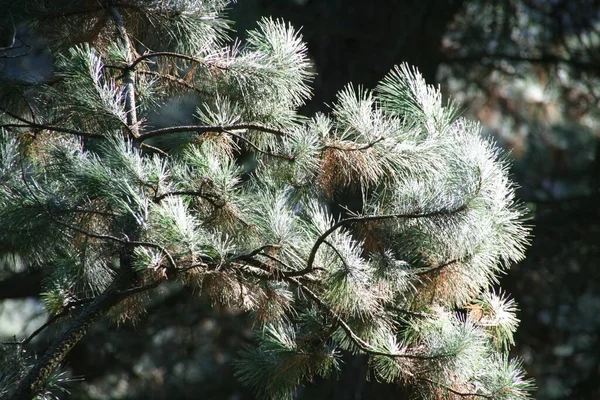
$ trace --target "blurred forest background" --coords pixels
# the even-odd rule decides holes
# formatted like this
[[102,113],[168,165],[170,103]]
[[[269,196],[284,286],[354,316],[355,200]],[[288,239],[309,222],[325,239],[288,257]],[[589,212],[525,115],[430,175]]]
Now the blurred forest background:
[[[395,65],[405,61],[418,67],[429,83],[440,84],[445,93],[463,106],[465,116],[481,121],[487,134],[494,136],[512,162],[513,179],[520,185],[519,196],[531,211],[534,236],[526,260],[501,279],[500,285],[519,302],[521,325],[517,333],[514,355],[520,356],[538,386],[537,399],[600,399],[600,4],[594,0],[352,0],[242,0],[231,6],[230,15],[240,38],[262,16],[280,17],[301,28],[315,68],[314,98],[303,110],[306,115],[327,110],[337,91],[349,82],[371,88]],[[243,315],[232,309],[214,308],[188,290],[173,284],[151,294],[146,315],[134,325],[129,323],[117,329],[107,322],[100,324],[75,347],[68,359],[68,375],[75,379],[68,399],[252,399],[252,395],[235,381],[230,363],[244,342],[251,339],[251,327]],[[0,262],[0,340],[23,339],[48,319],[38,299],[44,277],[40,272],[28,271],[26,266]],[[365,359],[348,357],[337,382],[318,381],[299,390],[298,399],[331,399],[404,398],[400,389],[366,380]],[[25,79],[50,79],[52,73],[42,40],[31,31],[22,47],[0,50],[0,72]],[[194,108],[194,98],[177,98],[157,112],[155,126],[166,120],[186,123]],[[35,338],[34,343],[40,350],[49,344],[53,329]],[[0,36],[6,40],[12,27],[6,27]]]

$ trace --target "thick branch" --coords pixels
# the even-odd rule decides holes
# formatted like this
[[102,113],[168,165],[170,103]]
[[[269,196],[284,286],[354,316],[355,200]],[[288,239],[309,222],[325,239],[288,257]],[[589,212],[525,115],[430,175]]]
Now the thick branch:
[[112,285],[103,293],[99,296],[77,316],[71,324],[44,354],[29,371],[25,377],[19,382],[11,396],[8,397],[9,400],[30,400],[43,390],[45,384],[53,372],[60,364],[68,353],[80,340],[95,323],[111,308],[122,300],[126,296],[119,291],[129,286],[132,277],[118,275]]

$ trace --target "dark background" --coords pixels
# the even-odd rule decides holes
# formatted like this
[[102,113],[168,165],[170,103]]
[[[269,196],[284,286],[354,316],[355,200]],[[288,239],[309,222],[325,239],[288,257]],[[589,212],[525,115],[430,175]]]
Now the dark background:
[[[406,1],[378,0],[369,2],[353,0],[242,0],[229,11],[240,36],[262,16],[280,17],[301,29],[315,68],[314,99],[301,110],[307,115],[328,109],[339,89],[349,82],[371,88],[395,65],[405,61],[418,67],[428,82],[441,85],[444,94],[453,98],[463,106],[465,116],[481,121],[486,135],[493,136],[509,154],[519,197],[531,211],[532,243],[525,260],[500,279],[500,285],[519,302],[521,324],[512,354],[522,358],[529,375],[535,378],[538,388],[536,399],[600,399],[600,103],[600,7],[596,1],[574,0],[434,0]],[[71,378],[85,377],[84,381],[71,383],[68,398],[249,399],[254,397],[235,381],[230,363],[243,342],[251,338],[251,328],[245,316],[232,309],[214,308],[184,288],[172,284],[152,296],[146,315],[136,324],[126,324],[119,329],[107,322],[100,324],[72,351],[67,362]],[[0,336],[30,332],[46,320],[37,299],[42,275],[5,271],[0,276]],[[365,380],[367,373],[365,358],[346,358],[338,381],[317,381],[299,390],[298,399],[330,399],[405,398],[402,389]],[[42,349],[52,336],[50,331],[35,343]],[[43,49],[29,57],[43,57]]]

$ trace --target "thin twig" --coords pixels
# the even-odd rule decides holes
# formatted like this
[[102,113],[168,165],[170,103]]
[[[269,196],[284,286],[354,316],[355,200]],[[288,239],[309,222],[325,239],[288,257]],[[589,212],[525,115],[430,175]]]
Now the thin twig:
[[478,397],[488,399],[494,399],[494,395],[484,395],[475,393],[471,393],[461,392],[451,388],[441,383],[437,382],[425,377],[420,378],[432,384],[442,388],[452,393],[461,397]]
[[426,356],[414,354],[400,353],[392,353],[382,352],[374,349],[374,346],[365,341],[357,335],[343,318],[342,318],[317,295],[309,288],[297,280],[296,278],[286,277],[284,280],[292,283],[300,289],[323,310],[330,314],[334,321],[338,323],[343,330],[356,346],[366,353],[373,356],[382,356],[392,358],[403,358],[423,360],[433,360],[457,356],[456,353],[447,353],[439,355],[430,356]]
[[462,260],[456,259],[455,259],[439,265],[434,267],[429,268],[416,272],[416,275],[424,275],[428,274],[432,272],[438,271],[455,264],[459,263]]
[[[133,137],[135,138],[139,136],[139,132],[135,92],[135,71],[131,68],[127,68],[124,72],[123,81],[125,85],[124,98],[125,96],[125,107],[127,122],[127,124]],[[108,9],[116,25],[121,43],[126,53],[126,62],[131,63],[133,48],[129,39],[122,16],[116,7],[113,6]]]
[[161,280],[156,280],[151,283],[146,285],[140,286],[135,287],[119,291],[118,294],[125,297],[131,296],[131,295],[144,292],[155,288],[159,286],[163,281]]
[[452,215],[460,212],[466,210],[468,206],[468,201],[455,209],[443,209],[427,213],[415,214],[387,214],[377,215],[359,216],[346,218],[339,221],[333,225],[328,229],[318,238],[313,246],[307,262],[307,265],[305,269],[286,274],[286,276],[291,277],[302,275],[312,271],[317,252],[320,246],[325,242],[326,238],[338,229],[343,226],[359,223],[363,223],[375,221],[380,221],[396,219],[409,219],[428,218],[442,216]]
[[82,137],[91,138],[104,138],[103,135],[80,131],[72,129],[49,125],[36,123],[28,120],[3,108],[0,107],[0,111],[19,121],[24,124],[4,124],[0,125],[0,128],[22,128],[41,129],[45,130],[71,134]]
[[136,142],[142,142],[148,139],[169,134],[190,132],[203,133],[209,132],[222,133],[233,130],[254,130],[273,134],[279,136],[287,136],[286,132],[254,123],[249,123],[245,124],[238,124],[222,126],[191,125],[185,126],[179,126],[163,128],[145,132],[135,139]]
[[143,148],[147,148],[150,150],[160,154],[166,157],[170,157],[170,155],[166,152],[154,146],[149,145],[145,143],[142,143],[141,146]]
[[324,146],[324,149],[332,149],[340,151],[349,151],[347,152],[355,151],[359,151],[366,150],[372,147],[376,144],[386,139],[382,136],[372,142],[366,144],[362,146],[356,147],[346,148],[332,145],[328,145]]
[[224,70],[228,68],[216,64],[210,63],[204,60],[191,56],[179,53],[163,51],[159,52],[151,52],[141,55],[131,62],[129,64],[126,68],[133,69],[141,62],[145,60],[150,58],[161,57],[169,57],[182,59],[200,64],[209,65],[216,68]]
[[205,91],[201,90],[185,80],[173,75],[161,73],[155,71],[137,70],[138,75],[139,74],[153,76],[157,77],[160,79],[166,80],[171,82],[176,83],[191,90],[196,92],[205,93]]
[[222,200],[219,204],[216,200],[221,200],[217,195],[213,195],[205,193],[200,190],[192,191],[178,191],[168,192],[156,197],[154,201],[158,203],[165,198],[171,196],[186,195],[200,197],[206,200],[216,207],[219,208],[223,207],[226,203]]
[[273,157],[277,158],[284,159],[290,162],[295,160],[295,157],[286,155],[268,152],[261,149],[256,145],[247,139],[241,136],[230,131],[225,131],[225,133],[230,135],[246,143],[247,144],[256,151],[262,154]]

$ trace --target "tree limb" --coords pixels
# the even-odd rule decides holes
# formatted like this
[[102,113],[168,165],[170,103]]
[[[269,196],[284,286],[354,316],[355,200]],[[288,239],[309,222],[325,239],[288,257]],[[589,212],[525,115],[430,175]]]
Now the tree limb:
[[397,219],[409,219],[426,218],[451,215],[466,210],[468,206],[468,202],[456,208],[448,210],[448,209],[439,210],[427,213],[403,214],[387,214],[377,215],[359,216],[346,218],[339,221],[333,225],[322,234],[318,238],[313,246],[307,262],[306,268],[302,270],[289,273],[285,273],[287,277],[292,277],[306,274],[312,271],[317,252],[320,246],[324,243],[328,236],[343,226],[359,223]]
[[238,124],[223,126],[190,125],[186,126],[177,126],[158,129],[140,134],[135,140],[135,142],[142,142],[151,138],[177,133],[193,132],[200,133],[212,132],[219,133],[227,133],[227,131],[236,130],[254,130],[273,134],[279,136],[287,136],[285,132],[278,129],[268,127],[254,123],[249,123],[245,124]]
[[[135,71],[131,68],[127,68],[124,72],[123,80],[125,84],[125,89],[124,93],[125,101],[125,108],[127,119],[127,124],[131,131],[134,137],[139,137],[139,131],[137,113],[135,91]],[[133,58],[133,49],[126,30],[123,19],[117,8],[112,5],[109,9],[110,14],[116,25],[120,40],[126,52],[126,59],[127,63],[131,63]]]
[[14,390],[7,400],[30,400],[42,391],[46,382],[53,372],[60,364],[68,353],[97,321],[110,309],[128,295],[120,291],[126,289],[132,281],[132,276],[117,275],[110,287],[97,297],[86,307],[82,311],[69,326],[27,373],[21,381],[17,383]]

